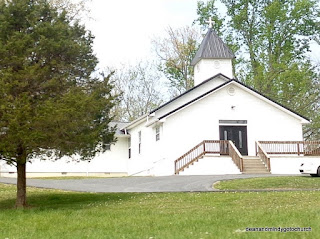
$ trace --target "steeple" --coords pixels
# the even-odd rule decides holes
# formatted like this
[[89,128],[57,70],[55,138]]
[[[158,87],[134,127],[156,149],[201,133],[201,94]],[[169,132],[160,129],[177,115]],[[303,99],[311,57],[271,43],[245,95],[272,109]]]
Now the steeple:
[[[199,84],[205,80],[217,74],[221,73],[230,78],[233,78],[232,59],[236,57],[228,47],[215,32],[211,27],[209,29],[202,42],[194,58],[190,64],[195,67],[194,72],[194,77],[195,85]],[[209,24],[212,25],[211,19],[209,19]]]

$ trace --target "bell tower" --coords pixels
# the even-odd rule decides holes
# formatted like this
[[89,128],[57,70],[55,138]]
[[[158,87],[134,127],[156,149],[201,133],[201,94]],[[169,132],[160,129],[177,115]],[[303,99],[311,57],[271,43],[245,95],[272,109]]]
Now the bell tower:
[[194,58],[191,63],[192,66],[194,66],[194,85],[197,85],[206,80],[220,73],[230,78],[234,78],[233,72],[232,61],[235,57],[233,53],[228,47],[215,32],[212,28],[212,22],[210,17],[208,22],[210,27],[203,40]]

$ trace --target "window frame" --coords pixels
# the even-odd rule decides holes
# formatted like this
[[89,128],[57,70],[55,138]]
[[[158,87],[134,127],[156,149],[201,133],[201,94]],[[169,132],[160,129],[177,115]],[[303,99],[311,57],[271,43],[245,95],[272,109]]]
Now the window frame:
[[141,154],[141,146],[142,134],[140,130],[138,133],[138,153]]
[[160,126],[156,126],[155,129],[155,131],[156,141],[160,141]]
[[131,137],[129,137],[128,140],[128,158],[131,159]]

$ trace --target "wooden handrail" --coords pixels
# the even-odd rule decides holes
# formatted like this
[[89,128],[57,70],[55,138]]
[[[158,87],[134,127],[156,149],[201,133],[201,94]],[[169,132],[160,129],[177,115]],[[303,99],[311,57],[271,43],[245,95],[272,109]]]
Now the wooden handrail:
[[228,141],[222,140],[205,140],[200,143],[184,154],[176,160],[175,161],[175,174],[178,174],[191,164],[197,161],[203,156],[208,153],[215,154],[226,155],[229,153],[228,150]]
[[256,142],[256,144],[257,154],[267,167],[268,171],[271,172],[271,169],[270,158],[263,148],[261,144],[259,143],[261,142]]
[[260,144],[263,148],[266,153],[271,154],[292,154],[310,156],[319,156],[320,154],[320,141],[259,141]]
[[243,158],[241,154],[235,146],[233,142],[232,141],[228,141],[229,147],[229,155],[240,170],[240,172],[243,172]]

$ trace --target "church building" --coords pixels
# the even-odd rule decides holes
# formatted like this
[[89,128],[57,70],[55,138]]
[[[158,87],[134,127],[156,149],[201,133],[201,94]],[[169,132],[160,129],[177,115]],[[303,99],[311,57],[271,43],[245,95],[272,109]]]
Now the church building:
[[[303,135],[302,126],[309,123],[308,119],[301,115],[267,97],[237,80],[234,75],[232,62],[235,57],[233,53],[211,27],[206,34],[192,62],[194,69],[194,87],[141,117],[129,123],[112,123],[118,127],[116,134],[117,143],[110,145],[110,150],[97,156],[89,162],[75,162],[71,159],[63,159],[53,162],[34,159],[32,164],[27,163],[27,176],[59,175],[136,176],[193,175],[235,174],[252,173],[298,174],[302,157],[312,153],[313,145],[303,142]],[[14,169],[1,163],[0,176],[14,175]]]

